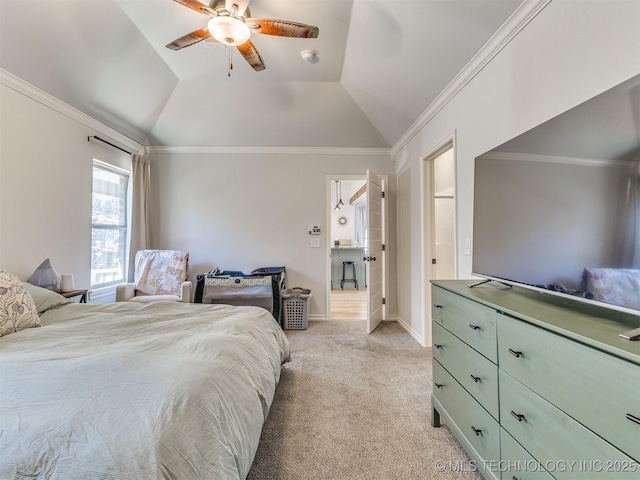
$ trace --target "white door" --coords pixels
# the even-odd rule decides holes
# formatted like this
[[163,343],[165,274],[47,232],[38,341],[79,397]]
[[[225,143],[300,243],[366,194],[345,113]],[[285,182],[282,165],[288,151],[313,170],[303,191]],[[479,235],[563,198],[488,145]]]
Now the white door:
[[382,210],[382,189],[381,180],[368,169],[366,173],[367,183],[367,226],[368,230],[367,247],[364,260],[367,264],[367,293],[368,297],[367,312],[367,330],[369,334],[381,323],[383,316],[382,302],[383,286],[382,282],[383,274],[383,264],[382,249],[383,233]]

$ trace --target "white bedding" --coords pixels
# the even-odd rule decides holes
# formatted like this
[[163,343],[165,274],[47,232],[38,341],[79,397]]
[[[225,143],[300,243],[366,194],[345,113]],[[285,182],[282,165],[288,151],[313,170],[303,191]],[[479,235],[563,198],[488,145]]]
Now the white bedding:
[[262,308],[163,302],[139,304],[123,303],[105,305],[67,304],[46,311],[41,317],[42,327],[28,329],[0,338],[0,479],[245,479],[257,449],[263,423],[270,407],[283,363],[290,357],[287,339],[273,317]]

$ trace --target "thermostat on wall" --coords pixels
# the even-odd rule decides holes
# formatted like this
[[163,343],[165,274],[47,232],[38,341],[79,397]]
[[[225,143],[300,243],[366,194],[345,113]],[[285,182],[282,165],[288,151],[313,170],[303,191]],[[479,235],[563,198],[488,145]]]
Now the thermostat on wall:
[[312,235],[319,235],[321,234],[321,230],[319,225],[309,225],[309,234]]

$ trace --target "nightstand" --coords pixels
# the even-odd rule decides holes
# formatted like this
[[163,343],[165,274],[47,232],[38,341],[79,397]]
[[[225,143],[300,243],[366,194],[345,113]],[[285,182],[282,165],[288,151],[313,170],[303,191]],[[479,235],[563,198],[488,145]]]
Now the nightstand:
[[77,289],[75,290],[67,291],[63,292],[59,292],[63,297],[68,298],[73,298],[79,296],[80,296],[79,303],[87,303],[88,290],[84,289]]

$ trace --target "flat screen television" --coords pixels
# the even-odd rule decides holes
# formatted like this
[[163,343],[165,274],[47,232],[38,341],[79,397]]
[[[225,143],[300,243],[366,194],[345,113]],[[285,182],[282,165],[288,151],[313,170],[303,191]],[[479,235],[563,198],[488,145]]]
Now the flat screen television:
[[472,269],[474,275],[561,295],[567,295],[574,299],[640,315],[640,74],[476,158],[474,176],[473,250]]

